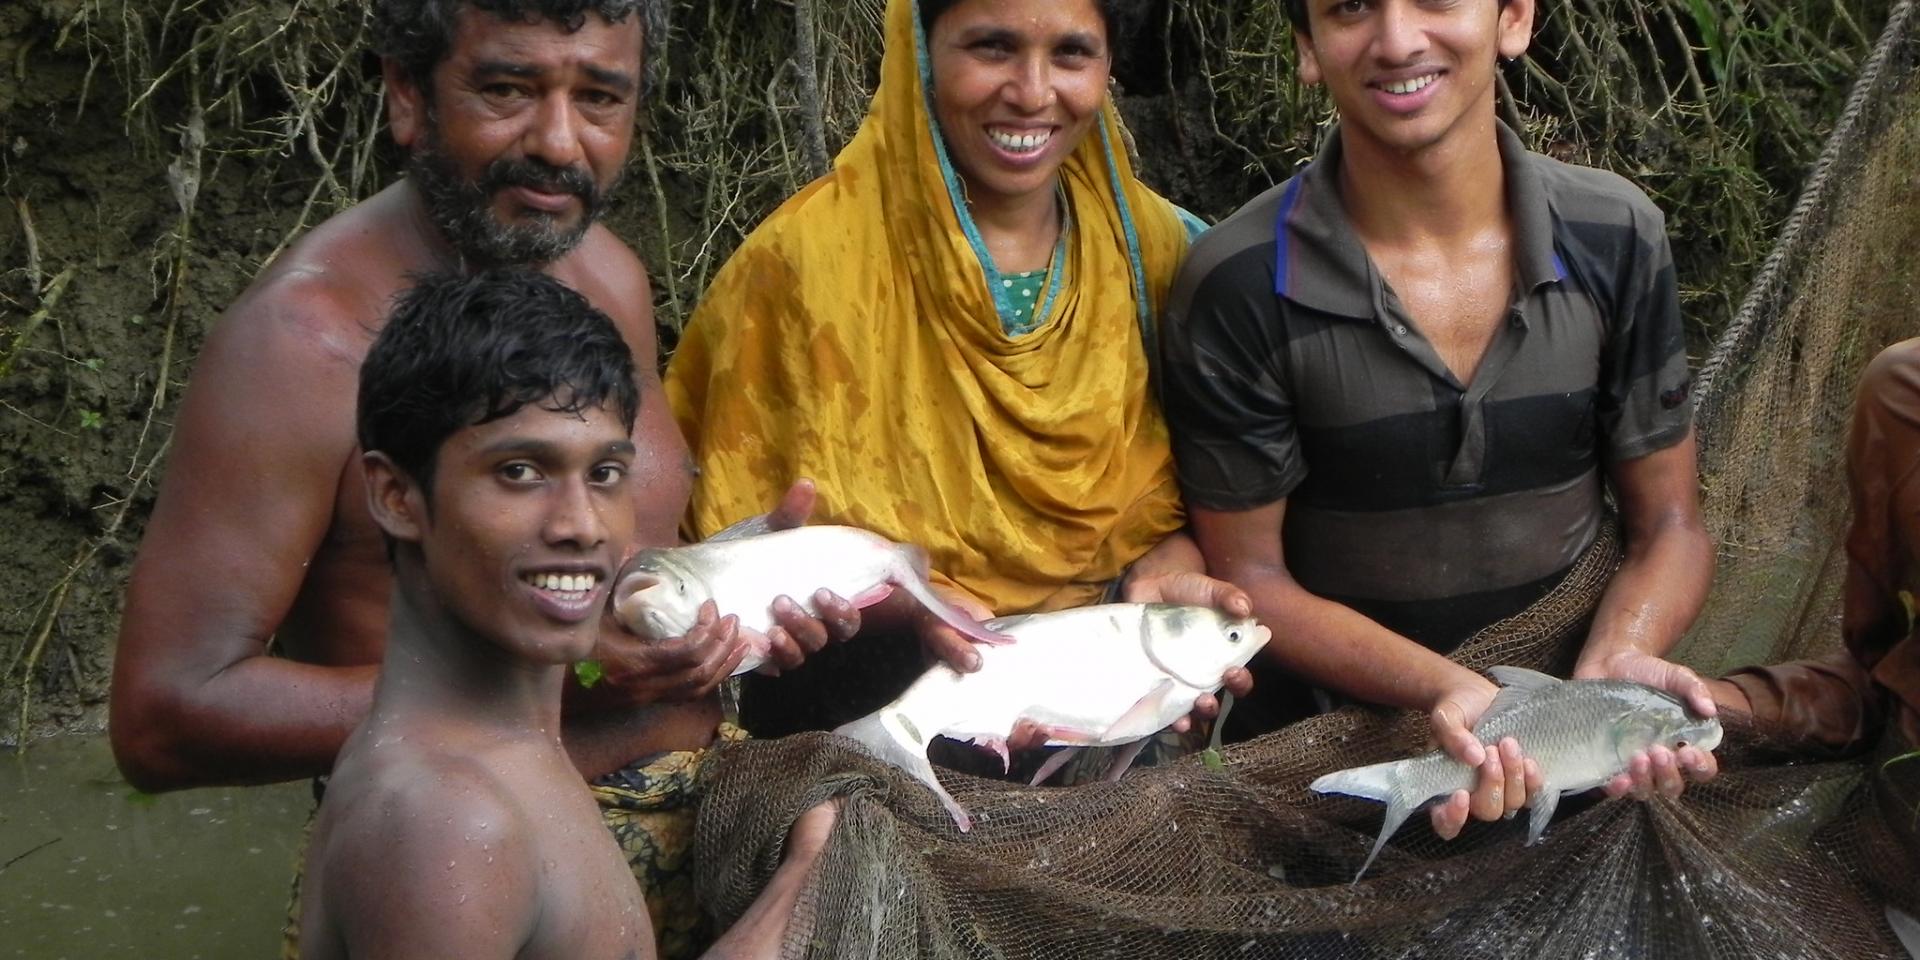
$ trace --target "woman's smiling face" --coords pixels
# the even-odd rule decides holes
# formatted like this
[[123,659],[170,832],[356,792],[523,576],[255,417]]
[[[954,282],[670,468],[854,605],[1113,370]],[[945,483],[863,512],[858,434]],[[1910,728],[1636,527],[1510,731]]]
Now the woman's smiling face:
[[953,163],[966,184],[970,203],[1012,204],[1049,196],[1058,168],[1098,119],[1112,67],[1106,26],[1094,0],[960,0],[927,26],[935,117]]

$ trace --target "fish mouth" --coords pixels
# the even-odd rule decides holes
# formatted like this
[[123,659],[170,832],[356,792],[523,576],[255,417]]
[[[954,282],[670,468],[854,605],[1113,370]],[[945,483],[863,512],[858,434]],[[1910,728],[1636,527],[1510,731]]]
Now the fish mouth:
[[1709,752],[1717,748],[1723,739],[1724,727],[1715,719],[1704,727],[1700,735],[1696,738],[1686,741],[1686,745],[1692,746],[1699,750]]

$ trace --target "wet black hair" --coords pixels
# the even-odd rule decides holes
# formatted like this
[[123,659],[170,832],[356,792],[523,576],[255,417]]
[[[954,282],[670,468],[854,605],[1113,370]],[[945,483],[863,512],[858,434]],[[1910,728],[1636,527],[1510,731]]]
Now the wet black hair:
[[[1108,51],[1125,50],[1135,28],[1143,15],[1144,0],[1096,0],[1095,5],[1106,31]],[[923,27],[930,34],[935,22],[961,0],[916,0]]]
[[531,23],[551,19],[570,32],[580,30],[590,12],[616,25],[630,16],[639,16],[643,35],[643,91],[651,87],[649,80],[656,74],[666,33],[666,0],[377,0],[375,7],[375,49],[379,55],[395,62],[412,82],[423,91],[431,91],[431,73],[449,52],[460,8],[470,7],[505,19]]
[[577,292],[545,274],[528,270],[499,270],[467,275],[441,274],[416,278],[415,285],[399,294],[389,320],[374,341],[360,369],[357,417],[358,440],[363,450],[381,452],[429,492],[438,452],[445,440],[459,430],[510,416],[530,402],[559,413],[578,413],[598,408],[614,410],[630,434],[640,403],[631,352],[612,321]]
[[[1311,32],[1309,24],[1308,0],[1285,0],[1283,8],[1294,29],[1300,33],[1310,36]],[[1500,4],[1503,8],[1509,0],[1500,0]]]

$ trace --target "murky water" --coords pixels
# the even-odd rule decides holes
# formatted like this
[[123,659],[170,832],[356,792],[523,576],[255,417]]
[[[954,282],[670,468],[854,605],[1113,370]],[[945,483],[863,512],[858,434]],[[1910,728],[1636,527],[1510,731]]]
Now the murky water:
[[139,797],[118,776],[103,736],[36,742],[23,755],[0,748],[0,959],[83,960],[105,957],[138,957],[159,960],[256,960],[276,956],[292,866],[312,798],[307,784],[198,790],[153,797]]

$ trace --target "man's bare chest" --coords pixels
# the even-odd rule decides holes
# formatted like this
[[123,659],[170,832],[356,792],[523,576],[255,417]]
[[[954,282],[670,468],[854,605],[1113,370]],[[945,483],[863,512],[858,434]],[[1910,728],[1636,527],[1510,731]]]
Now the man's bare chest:
[[1513,301],[1513,269],[1502,244],[1499,256],[1482,253],[1461,257],[1383,258],[1378,262],[1387,286],[1387,307],[1404,315],[1405,320],[1425,338],[1460,384],[1471,384]]

